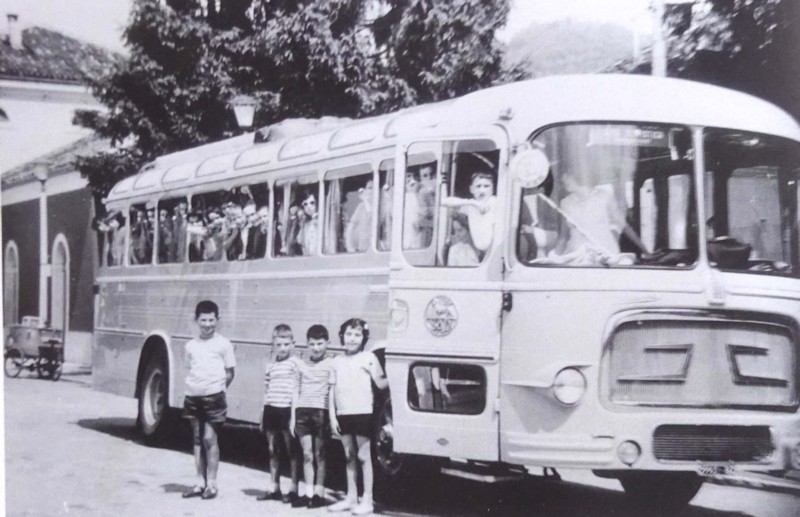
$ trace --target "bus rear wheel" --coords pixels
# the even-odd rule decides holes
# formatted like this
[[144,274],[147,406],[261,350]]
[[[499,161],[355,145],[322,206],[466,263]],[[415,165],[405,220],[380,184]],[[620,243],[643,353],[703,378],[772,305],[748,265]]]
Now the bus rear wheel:
[[161,355],[154,355],[149,358],[140,381],[139,389],[137,426],[146,443],[156,443],[169,436],[174,426],[174,415],[168,404],[168,370]]
[[640,507],[677,509],[686,506],[697,493],[705,480],[694,472],[637,472],[618,477],[626,494],[634,504]]

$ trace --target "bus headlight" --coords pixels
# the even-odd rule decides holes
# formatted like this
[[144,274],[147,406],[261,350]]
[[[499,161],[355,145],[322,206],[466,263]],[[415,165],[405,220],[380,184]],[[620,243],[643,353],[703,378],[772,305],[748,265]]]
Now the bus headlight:
[[633,465],[639,458],[641,454],[641,450],[637,443],[630,441],[625,441],[620,443],[617,449],[617,454],[620,461],[629,466]]
[[573,405],[579,402],[586,390],[587,382],[585,376],[578,370],[574,368],[565,368],[558,372],[554,380],[552,388],[553,394],[558,401],[566,405]]

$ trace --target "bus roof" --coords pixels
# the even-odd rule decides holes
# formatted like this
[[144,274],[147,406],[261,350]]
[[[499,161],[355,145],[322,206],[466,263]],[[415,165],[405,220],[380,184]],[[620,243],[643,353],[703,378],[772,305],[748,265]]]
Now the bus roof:
[[408,108],[384,115],[356,120],[324,118],[324,123],[309,123],[294,131],[274,131],[274,138],[264,143],[253,143],[253,133],[163,156],[146,166],[137,174],[122,180],[113,187],[106,200],[111,205],[165,190],[178,189],[211,181],[221,181],[252,173],[257,170],[269,170],[343,154],[392,146],[397,136],[413,130],[439,126],[444,131],[457,133],[480,124],[491,124],[502,120],[514,142],[528,138],[533,131],[551,124],[582,121],[652,122],[730,128],[770,134],[800,140],[800,128],[791,116],[764,100],[739,92],[698,82],[646,76],[604,74],[593,75],[554,76],[487,88],[454,100]]

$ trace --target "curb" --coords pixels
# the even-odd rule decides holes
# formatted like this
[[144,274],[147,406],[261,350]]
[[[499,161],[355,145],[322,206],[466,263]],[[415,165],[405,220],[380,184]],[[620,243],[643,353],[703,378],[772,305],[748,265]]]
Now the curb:
[[706,477],[706,482],[721,485],[734,486],[776,492],[791,494],[800,495],[800,482],[784,478],[778,478],[767,475],[761,475],[753,473],[747,475],[717,475]]

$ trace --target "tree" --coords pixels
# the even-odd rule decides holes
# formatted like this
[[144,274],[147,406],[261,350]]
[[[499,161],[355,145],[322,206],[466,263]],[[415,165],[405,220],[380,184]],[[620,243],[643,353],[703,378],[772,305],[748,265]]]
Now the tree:
[[712,83],[743,91],[766,99],[778,105],[800,121],[800,3],[795,0],[696,0],[690,11],[674,11],[669,19],[669,75]]
[[505,22],[509,1],[442,0],[135,0],[125,38],[131,56],[110,75],[95,83],[94,92],[108,109],[108,113],[78,112],[76,122],[111,140],[113,149],[106,153],[78,160],[77,166],[100,197],[117,181],[159,155],[225,138],[237,130],[227,101],[240,92],[257,97],[256,125],[266,125],[288,117],[357,116],[381,113],[414,104],[445,99],[521,75],[518,69],[502,70],[502,48],[493,35]]

